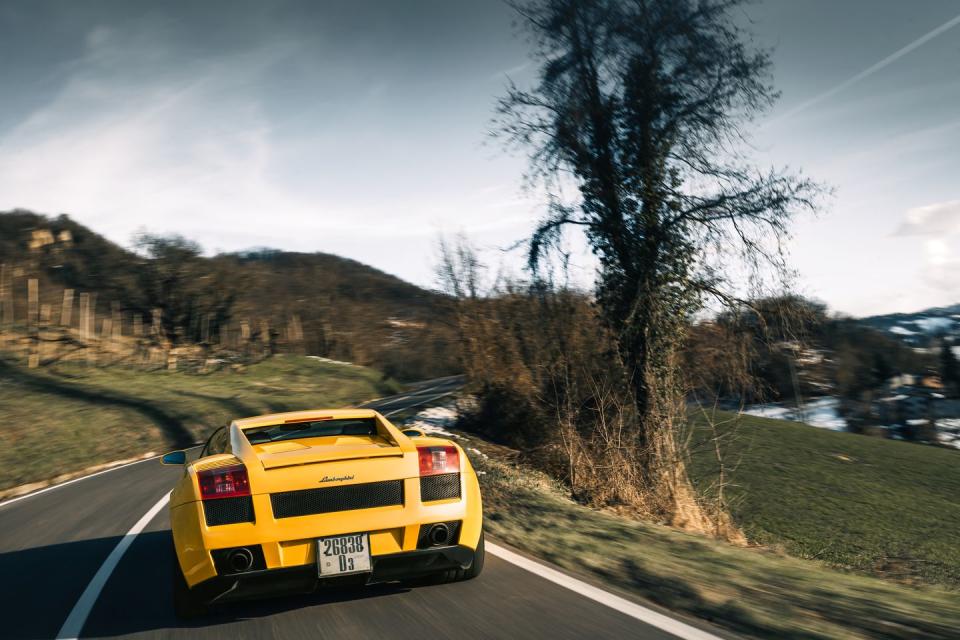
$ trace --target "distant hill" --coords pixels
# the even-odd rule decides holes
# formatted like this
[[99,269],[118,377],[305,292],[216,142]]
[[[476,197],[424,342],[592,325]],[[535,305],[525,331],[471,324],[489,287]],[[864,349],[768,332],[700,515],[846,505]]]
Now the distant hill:
[[955,344],[960,345],[960,303],[952,306],[932,308],[914,313],[898,313],[862,318],[860,322],[897,338],[908,345],[919,348],[927,348],[939,343],[941,339],[948,338]]
[[[229,300],[229,327],[245,321],[254,333],[266,327],[272,336],[281,334],[295,317],[300,323],[303,337],[299,349],[309,354],[375,367],[400,378],[424,378],[457,372],[457,356],[450,343],[454,331],[446,298],[354,260],[326,253],[291,253],[268,248],[199,258],[196,279],[210,278],[217,286],[215,293]],[[142,279],[146,258],[116,244],[65,215],[51,217],[19,210],[0,213],[0,263],[6,265],[5,276],[15,291],[14,318],[26,318],[26,279],[37,278],[40,282],[40,301],[56,309],[65,288],[96,294],[96,306],[103,315],[113,309],[139,314],[148,323],[152,302],[144,293]]]

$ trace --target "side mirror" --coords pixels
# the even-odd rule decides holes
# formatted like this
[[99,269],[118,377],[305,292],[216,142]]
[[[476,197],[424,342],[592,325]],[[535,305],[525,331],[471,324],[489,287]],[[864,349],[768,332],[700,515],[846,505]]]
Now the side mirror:
[[419,429],[413,428],[409,428],[402,431],[403,434],[409,437],[425,437],[424,432]]
[[182,465],[186,463],[186,452],[181,450],[182,451],[173,451],[162,456],[161,463],[165,465]]

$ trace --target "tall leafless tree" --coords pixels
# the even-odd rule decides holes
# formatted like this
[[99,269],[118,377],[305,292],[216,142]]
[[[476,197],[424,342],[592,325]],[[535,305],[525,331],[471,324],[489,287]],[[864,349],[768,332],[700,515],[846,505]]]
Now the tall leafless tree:
[[[629,376],[638,419],[633,441],[653,510],[678,523],[701,518],[690,490],[677,431],[685,416],[677,353],[692,315],[712,300],[724,305],[739,304],[737,283],[746,277],[763,273],[788,273],[783,249],[792,215],[813,207],[819,186],[780,169],[760,170],[750,164],[745,127],[778,97],[770,82],[770,54],[751,46],[749,37],[735,24],[732,13],[744,0],[534,0],[514,4],[534,41],[539,79],[529,90],[511,84],[498,107],[497,131],[530,151],[531,178],[544,181],[552,206],[529,240],[529,263],[534,272],[568,226],[582,229],[599,263],[596,299],[616,340],[619,357]],[[562,192],[571,185],[578,196],[565,199]]]

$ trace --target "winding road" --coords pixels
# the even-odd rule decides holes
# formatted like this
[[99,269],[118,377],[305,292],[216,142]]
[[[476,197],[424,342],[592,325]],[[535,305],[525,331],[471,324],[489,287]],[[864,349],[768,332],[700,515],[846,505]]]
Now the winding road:
[[[99,638],[408,638],[418,640],[452,638],[620,638],[714,640],[723,636],[697,622],[679,620],[665,612],[591,585],[489,540],[485,572],[475,580],[455,584],[410,588],[394,584],[227,605],[196,621],[180,622],[173,615],[169,574],[173,557],[164,498],[181,472],[152,459],[116,468],[0,504],[0,638],[23,639],[70,637]],[[388,415],[432,403],[462,385],[458,377],[423,382],[402,394],[366,404]]]

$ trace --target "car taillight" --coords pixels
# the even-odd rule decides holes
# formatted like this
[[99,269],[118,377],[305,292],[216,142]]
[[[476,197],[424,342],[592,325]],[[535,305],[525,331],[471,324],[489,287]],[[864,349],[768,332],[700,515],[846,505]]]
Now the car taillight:
[[450,473],[455,473],[460,471],[459,453],[455,446],[435,446],[431,447],[418,447],[419,466],[420,476],[426,476]]
[[247,496],[251,495],[248,474],[246,469],[242,464],[206,470],[198,472],[198,481],[202,500]]

